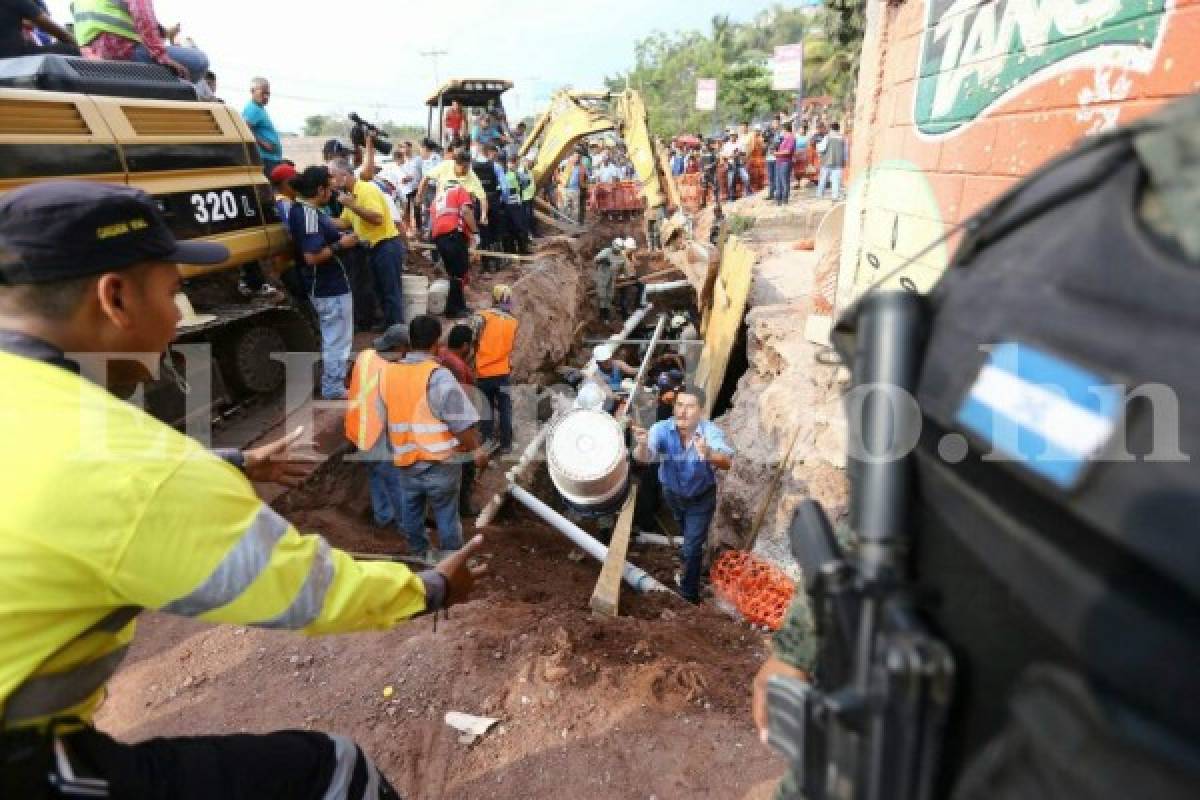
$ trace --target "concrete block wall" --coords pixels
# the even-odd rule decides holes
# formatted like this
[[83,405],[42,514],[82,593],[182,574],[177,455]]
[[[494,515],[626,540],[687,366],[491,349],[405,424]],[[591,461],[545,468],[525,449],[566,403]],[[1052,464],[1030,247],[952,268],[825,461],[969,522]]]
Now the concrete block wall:
[[[861,69],[850,166],[854,179],[848,197],[836,302],[841,309],[868,286],[932,242],[1046,160],[1070,147],[1081,137],[1128,122],[1177,97],[1200,90],[1200,0],[868,0],[868,24]],[[903,277],[924,291],[935,281],[953,252],[954,237],[884,284],[895,287]]]

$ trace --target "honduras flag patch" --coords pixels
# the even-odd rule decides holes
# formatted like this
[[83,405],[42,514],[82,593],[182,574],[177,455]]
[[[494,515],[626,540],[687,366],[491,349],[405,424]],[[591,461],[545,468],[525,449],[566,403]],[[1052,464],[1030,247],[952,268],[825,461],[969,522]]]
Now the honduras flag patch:
[[957,422],[992,447],[985,460],[1011,460],[1063,489],[1073,488],[1116,430],[1123,409],[1124,387],[1026,343],[1006,342],[992,346],[989,355],[958,410]]

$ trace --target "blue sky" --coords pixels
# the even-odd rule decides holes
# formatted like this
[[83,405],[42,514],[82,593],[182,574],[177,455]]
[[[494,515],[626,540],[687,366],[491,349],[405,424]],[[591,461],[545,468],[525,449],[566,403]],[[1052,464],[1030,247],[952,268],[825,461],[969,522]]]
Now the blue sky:
[[[419,55],[422,51],[445,50],[438,63],[439,78],[479,76],[509,78],[517,87],[506,96],[506,106],[519,117],[541,110],[553,90],[567,83],[579,88],[602,88],[602,79],[632,65],[635,41],[657,30],[708,29],[712,16],[724,13],[741,22],[776,4],[776,0],[636,0],[509,0],[503,3],[468,0],[428,3],[351,0],[313,2],[309,0],[156,0],[157,14],[164,25],[182,22],[184,32],[209,54],[223,100],[239,104],[247,97],[250,78],[260,73],[272,81],[273,97],[269,109],[280,130],[298,130],[308,114],[358,112],[366,118],[425,124],[423,101],[435,86],[433,59]],[[48,0],[55,19],[69,21],[69,0]]]

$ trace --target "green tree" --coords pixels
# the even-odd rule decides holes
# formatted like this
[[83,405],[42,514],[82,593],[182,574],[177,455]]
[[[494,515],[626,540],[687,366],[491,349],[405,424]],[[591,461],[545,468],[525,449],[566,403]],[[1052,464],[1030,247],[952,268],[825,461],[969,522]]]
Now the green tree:
[[[777,45],[805,42],[805,93],[811,96],[828,95],[848,109],[852,103],[865,18],[865,0],[826,0],[826,8],[820,11],[776,5],[745,23],[735,23],[726,15],[713,16],[706,31],[656,32],[636,43],[633,68],[607,79],[606,84],[613,91],[630,86],[639,90],[646,101],[652,133],[659,136],[709,131],[713,126],[764,118],[771,111],[792,106],[793,93],[772,91],[768,60]],[[717,114],[694,110],[696,80],[713,77],[720,82]]]

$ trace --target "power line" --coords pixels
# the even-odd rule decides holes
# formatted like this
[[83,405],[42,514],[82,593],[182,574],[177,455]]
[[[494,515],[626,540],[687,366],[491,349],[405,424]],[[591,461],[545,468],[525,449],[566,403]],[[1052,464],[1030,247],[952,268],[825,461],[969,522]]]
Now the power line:
[[431,58],[433,62],[434,82],[436,87],[440,87],[440,80],[438,64],[440,56],[448,55],[448,51],[444,50],[433,49],[428,51],[420,51],[419,53],[422,57]]

